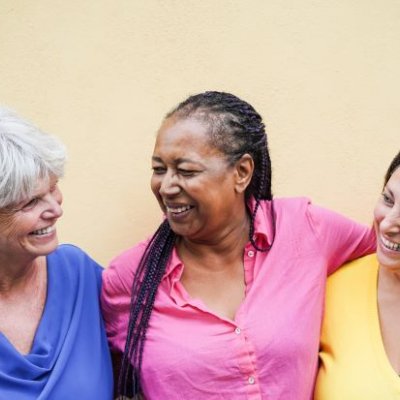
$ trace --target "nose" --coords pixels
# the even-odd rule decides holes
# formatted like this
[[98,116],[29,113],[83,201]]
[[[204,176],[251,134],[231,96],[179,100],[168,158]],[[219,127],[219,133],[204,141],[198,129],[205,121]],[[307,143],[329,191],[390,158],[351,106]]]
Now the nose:
[[389,234],[395,235],[399,233],[400,233],[400,209],[396,208],[391,208],[393,209],[389,212],[381,223],[381,227],[385,229]]
[[57,188],[52,192],[48,193],[46,196],[46,207],[42,215],[44,217],[42,218],[53,219],[57,219],[61,217],[63,213],[62,206],[61,208],[62,200],[62,196],[61,191]]
[[179,194],[181,190],[179,185],[177,176],[171,172],[167,172],[162,178],[162,179],[159,192],[163,196],[173,196]]

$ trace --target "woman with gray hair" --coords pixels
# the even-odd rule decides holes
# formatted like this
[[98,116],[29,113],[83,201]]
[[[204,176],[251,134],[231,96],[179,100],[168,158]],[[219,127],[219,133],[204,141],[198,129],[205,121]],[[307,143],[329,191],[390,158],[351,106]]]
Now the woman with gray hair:
[[63,176],[65,160],[65,148],[57,139],[44,133],[9,110],[0,107],[0,399],[28,400],[35,399],[89,399],[104,400],[112,398],[112,379],[109,353],[98,301],[101,282],[101,267],[80,249],[71,245],[58,245],[56,222],[62,215],[62,195],[57,182]]

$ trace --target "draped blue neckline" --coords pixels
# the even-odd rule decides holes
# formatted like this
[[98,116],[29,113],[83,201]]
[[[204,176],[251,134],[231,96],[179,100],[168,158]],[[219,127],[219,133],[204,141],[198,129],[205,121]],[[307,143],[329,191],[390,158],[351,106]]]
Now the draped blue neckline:
[[[28,354],[21,354],[1,332],[0,335],[0,399],[26,400],[39,399],[61,399],[86,398],[82,396],[86,389],[82,391],[78,388],[79,393],[74,394],[74,380],[80,372],[89,378],[86,384],[101,387],[103,393],[109,392],[109,396],[99,393],[90,395],[94,399],[110,399],[112,382],[109,355],[100,312],[98,299],[101,275],[101,268],[82,251],[74,246],[63,245],[47,257],[47,294],[43,313],[36,332],[31,350]],[[96,380],[102,377],[103,383],[89,381],[91,377]],[[96,359],[99,365],[91,365]]]

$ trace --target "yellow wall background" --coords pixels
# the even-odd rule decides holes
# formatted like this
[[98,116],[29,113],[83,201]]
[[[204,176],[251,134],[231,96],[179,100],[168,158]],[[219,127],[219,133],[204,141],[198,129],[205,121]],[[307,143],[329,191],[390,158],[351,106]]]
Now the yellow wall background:
[[150,234],[162,219],[149,187],[151,153],[156,131],[164,114],[188,95],[207,90],[229,91],[249,101],[263,116],[267,124],[273,164],[273,187],[276,196],[308,195],[317,203],[368,223],[389,161],[400,148],[400,2],[396,0],[242,0],[2,0],[0,4],[0,103],[13,108],[48,132],[57,134],[66,144],[70,153],[66,176],[61,185],[64,193],[64,216],[59,225],[60,241],[76,243],[105,265],[114,255]]

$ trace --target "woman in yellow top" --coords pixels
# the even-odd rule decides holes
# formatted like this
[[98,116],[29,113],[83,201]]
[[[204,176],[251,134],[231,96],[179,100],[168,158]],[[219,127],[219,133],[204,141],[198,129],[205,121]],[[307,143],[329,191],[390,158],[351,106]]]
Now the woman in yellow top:
[[352,262],[333,275],[328,281],[325,316],[322,333],[320,357],[320,366],[315,393],[315,400],[385,400],[400,399],[400,181],[400,152],[392,161],[385,177],[383,191],[374,210],[374,223],[377,240],[377,251],[375,255],[371,255]]

